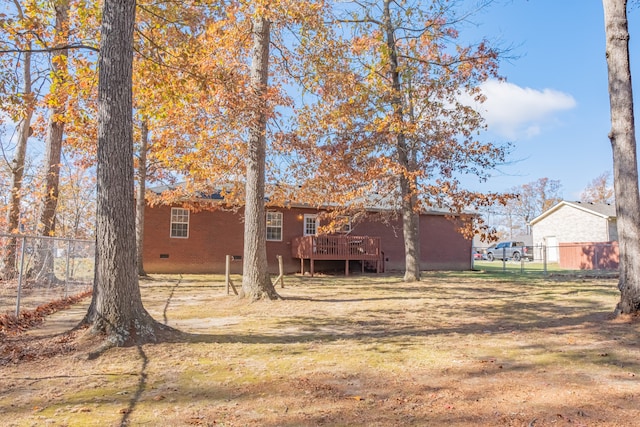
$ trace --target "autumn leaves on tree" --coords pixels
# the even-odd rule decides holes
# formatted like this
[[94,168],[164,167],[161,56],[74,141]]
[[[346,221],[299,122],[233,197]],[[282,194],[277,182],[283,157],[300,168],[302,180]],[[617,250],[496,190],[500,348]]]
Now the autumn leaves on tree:
[[[362,210],[369,195],[383,193],[402,218],[407,268],[406,280],[418,280],[420,268],[418,212],[431,206],[449,206],[454,212],[495,201],[500,195],[466,192],[459,186],[459,177],[467,172],[483,178],[485,172],[502,159],[506,148],[478,141],[474,136],[483,126],[481,116],[464,100],[482,101],[477,85],[496,73],[497,53],[484,42],[468,46],[457,44],[457,25],[465,16],[456,14],[457,3],[441,1],[406,3],[387,0],[347,3],[283,0],[275,2],[224,2],[138,3],[133,41],[134,53],[132,81],[134,116],[135,162],[141,196],[147,182],[187,177],[181,193],[168,193],[155,202],[170,203],[226,183],[229,200],[243,200],[247,210],[247,236],[261,235],[259,224],[263,221],[263,206],[265,182],[304,188],[297,194],[298,200],[316,205],[331,203]],[[51,40],[44,46],[36,46],[52,57],[50,92],[47,102],[51,126],[51,158],[47,166],[46,202],[41,214],[42,231],[55,234],[51,210],[55,210],[59,136],[68,129],[65,150],[83,157],[89,165],[97,152],[90,141],[96,137],[96,100],[94,43],[87,42],[97,13],[88,13],[80,3],[57,1],[50,10],[42,12],[36,28]],[[248,266],[247,284],[261,282],[267,291],[246,290],[245,294],[275,295],[267,283],[264,262]],[[246,264],[260,259],[265,243],[259,238],[247,244]],[[263,58],[256,57],[257,29],[262,30]],[[78,46],[91,49],[85,56],[75,53]],[[24,56],[36,50],[23,42]]]
[[[150,203],[188,203],[203,192],[223,189],[228,201],[243,205],[245,230],[242,295],[250,299],[278,298],[267,271],[265,229],[265,194],[274,203],[304,202],[312,206],[340,206],[358,215],[371,203],[382,204],[401,219],[405,253],[405,282],[421,279],[419,213],[430,208],[447,208],[460,215],[459,230],[469,235],[483,227],[476,216],[464,216],[468,210],[506,201],[507,194],[468,192],[460,183],[465,174],[484,180],[488,172],[505,159],[509,146],[483,141],[479,136],[485,123],[473,106],[484,101],[479,84],[497,76],[498,51],[483,40],[469,45],[460,42],[458,30],[466,18],[457,2],[441,0],[421,1],[366,0],[355,2],[292,1],[195,1],[155,3],[105,0],[101,14],[83,2],[58,0],[41,9],[34,2],[13,0],[10,16],[2,16],[2,115],[16,123],[16,144],[8,169],[11,179],[5,231],[15,232],[20,225],[27,140],[34,134],[46,142],[40,206],[32,216],[41,234],[55,236],[57,215],[71,203],[61,203],[60,169],[65,151],[85,165],[97,164],[96,286],[87,321],[117,345],[153,341],[163,329],[143,310],[137,276],[144,273],[141,256],[143,216],[134,221],[134,167],[138,178],[138,213],[144,208],[146,183],[186,181],[179,192],[167,192]],[[615,161],[616,203],[624,203],[628,194],[621,162],[635,145],[619,125],[625,106],[612,96],[612,113],[616,118],[611,135]],[[630,312],[638,309],[637,284],[628,278],[638,276],[622,256],[621,311]],[[2,264],[5,278],[15,274],[14,256],[8,250]],[[622,235],[635,232],[638,221],[622,216]],[[608,49],[611,73],[624,71],[615,60],[613,38]],[[609,17],[621,12],[611,5],[625,2],[605,1]],[[622,252],[634,254],[635,246],[621,241]],[[326,224],[338,227],[339,207]],[[611,31],[621,29],[615,18],[606,27]],[[83,174],[68,173],[83,182]],[[96,16],[102,19],[99,35]]]
[[[420,280],[419,212],[430,207],[447,207],[457,214],[470,207],[487,205],[501,198],[499,194],[469,192],[460,187],[460,176],[471,173],[482,179],[495,164],[503,160],[507,147],[478,141],[477,135],[483,128],[482,118],[465,100],[483,101],[478,84],[496,74],[498,52],[483,42],[468,46],[457,44],[457,24],[461,19],[449,2],[403,3],[385,0],[354,3],[336,11],[335,25],[323,39],[316,34],[303,38],[303,52],[312,52],[303,66],[304,84],[316,98],[301,108],[297,115],[297,138],[299,153],[306,160],[298,165],[296,179],[305,183],[308,193],[338,205],[355,207],[357,200],[366,203],[374,195],[385,195],[383,202],[393,207],[402,219],[405,248],[405,281]],[[304,175],[310,163],[316,173],[312,176]]]
[[[140,303],[137,276],[144,273],[141,255],[142,238],[135,239],[133,216],[116,212],[133,213],[133,170],[138,171],[138,212],[144,208],[146,183],[186,181],[180,192],[166,193],[151,203],[180,203],[203,192],[224,189],[227,199],[244,205],[245,223],[243,295],[251,299],[278,298],[267,271],[265,244],[265,193],[272,203],[303,202],[313,206],[341,206],[360,214],[369,203],[383,204],[402,220],[405,255],[405,281],[419,280],[421,270],[419,212],[432,208],[446,208],[461,215],[460,232],[471,233],[483,225],[464,215],[466,211],[504,201],[505,195],[467,191],[460,183],[465,174],[481,179],[506,157],[509,147],[480,139],[485,122],[473,105],[483,102],[480,83],[496,77],[499,52],[485,40],[464,44],[459,37],[460,24],[467,18],[458,2],[441,0],[421,1],[366,0],[355,2],[293,1],[207,1],[163,2],[105,1],[103,13],[87,9],[96,6],[70,0],[58,0],[41,9],[33,1],[13,1],[10,17],[2,17],[2,112],[17,124],[16,145],[10,165],[11,199],[7,206],[6,232],[17,231],[19,224],[26,145],[31,134],[46,141],[46,159],[43,165],[42,204],[35,217],[42,235],[57,235],[56,214],[59,210],[61,152],[71,154],[85,165],[98,164],[96,293],[89,318],[101,330],[116,328],[119,343],[153,337],[155,327]],[[6,276],[15,270],[10,255],[3,262]],[[126,39],[114,34],[111,25],[122,25]],[[626,135],[612,132],[615,149]],[[101,16],[103,31],[98,35],[96,17]],[[98,62],[96,41],[102,43]],[[146,326],[131,320],[145,318]],[[123,165],[127,176],[116,174]],[[138,236],[144,223],[139,215]],[[47,93],[37,93],[34,82]],[[96,86],[96,69],[101,75]]]
[[[84,44],[84,37],[95,32],[85,30],[92,23],[91,19],[81,20],[81,14],[89,12],[78,9],[78,3],[65,0],[56,0],[43,7],[35,2],[10,1],[0,22],[1,32],[0,45],[2,66],[0,70],[2,122],[8,121],[16,124],[16,144],[13,148],[13,159],[10,163],[11,184],[10,189],[11,199],[6,208],[8,221],[3,229],[8,232],[24,230],[47,236],[60,235],[56,230],[57,217],[61,219],[58,208],[60,197],[60,169],[64,162],[61,156],[65,126],[82,115],[73,95],[82,94],[81,88],[87,80],[79,80],[78,76],[87,76],[87,56],[75,49],[72,55],[69,46],[91,48],[91,44]],[[44,158],[38,175],[28,175],[27,142],[40,138],[44,143]],[[5,252],[2,260],[4,277],[13,277],[15,273],[15,253],[10,249]],[[37,247],[33,271],[38,272],[48,259],[45,247]],[[69,188],[69,178],[82,174],[71,173],[63,176],[62,188]],[[35,209],[26,209],[22,201],[25,197],[32,202],[28,204]],[[80,227],[70,227],[66,223],[64,229],[80,231]],[[10,241],[7,248],[16,248]],[[69,66],[74,70],[74,74],[69,74]],[[68,104],[68,98],[75,101]],[[5,154],[8,147],[3,146]]]

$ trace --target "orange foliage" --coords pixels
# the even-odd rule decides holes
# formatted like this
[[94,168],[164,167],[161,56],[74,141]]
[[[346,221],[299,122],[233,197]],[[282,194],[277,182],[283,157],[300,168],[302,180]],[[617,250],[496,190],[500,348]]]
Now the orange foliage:
[[[147,122],[150,142],[147,155],[148,181],[170,184],[183,179],[187,184],[152,201],[165,203],[182,202],[196,194],[214,192],[223,181],[229,202],[241,201],[247,131],[259,103],[249,89],[248,77],[251,18],[258,14],[272,22],[271,72],[264,113],[268,119],[269,162],[268,177],[279,184],[270,191],[271,203],[284,204],[295,200],[317,205],[334,205],[357,209],[373,201],[392,207],[399,205],[398,176],[406,177],[418,197],[418,209],[447,205],[454,213],[500,200],[501,195],[469,192],[461,188],[460,177],[467,173],[483,179],[488,171],[505,157],[505,148],[476,138],[484,123],[478,113],[460,101],[462,94],[482,100],[477,85],[497,73],[497,52],[484,40],[472,47],[456,43],[458,30],[448,2],[428,3],[424,10],[412,7],[394,9],[394,43],[388,44],[388,30],[374,13],[382,2],[364,1],[365,9],[322,1],[296,0],[151,2],[143,0],[138,3],[134,68],[134,98],[136,122]],[[96,54],[92,50],[70,50],[68,75],[51,82],[53,93],[67,98],[65,151],[81,156],[83,167],[93,165],[97,138],[95,104],[97,87]],[[26,19],[2,25],[15,47],[25,46],[29,39],[17,34],[38,34],[43,41],[52,40],[52,12],[26,0]],[[72,43],[98,46],[99,5],[85,0],[72,0],[68,33]],[[16,96],[18,84],[8,73],[0,73],[0,107],[11,117],[17,117],[27,101]],[[409,166],[398,161],[398,134],[407,139]],[[57,95],[38,98],[41,106],[58,104]],[[3,70],[19,57],[2,55]],[[393,71],[401,76],[400,90],[390,82]],[[398,55],[397,69],[393,69],[391,53]],[[332,16],[330,6],[337,8]]]
[[[296,164],[292,176],[305,190],[301,192],[311,204],[330,202],[341,206],[362,207],[376,195],[384,195],[388,206],[399,206],[404,197],[417,197],[416,210],[427,210],[433,207],[447,207],[455,214],[502,200],[501,194],[470,192],[461,187],[460,177],[469,173],[482,180],[493,167],[504,159],[507,147],[480,140],[477,134],[485,128],[480,114],[461,101],[465,94],[482,101],[477,86],[489,77],[496,76],[498,53],[484,41],[474,46],[455,44],[458,33],[453,9],[448,9],[446,3],[429,3],[423,10],[416,6],[393,9],[394,2],[366,1],[343,11],[331,32],[304,39],[300,50],[300,73],[313,94],[297,112],[298,134],[291,140],[301,161]],[[383,4],[390,4],[392,18],[387,26],[384,16],[374,14],[383,8]],[[411,193],[401,195],[398,180],[402,176],[410,183]],[[468,234],[478,227],[477,221],[470,221],[463,231]],[[398,75],[399,87],[395,86],[393,75]],[[406,164],[399,157],[403,152],[407,159]],[[398,145],[400,136],[407,146]]]

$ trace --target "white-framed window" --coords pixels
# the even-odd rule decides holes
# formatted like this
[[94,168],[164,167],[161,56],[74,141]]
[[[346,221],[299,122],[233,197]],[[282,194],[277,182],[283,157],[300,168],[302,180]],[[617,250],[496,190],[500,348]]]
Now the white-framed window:
[[189,238],[189,210],[181,208],[172,208],[171,211],[170,238]]
[[282,241],[283,215],[281,212],[266,212],[266,241]]
[[317,235],[317,228],[318,222],[316,214],[305,214],[303,221],[303,236],[313,235]]

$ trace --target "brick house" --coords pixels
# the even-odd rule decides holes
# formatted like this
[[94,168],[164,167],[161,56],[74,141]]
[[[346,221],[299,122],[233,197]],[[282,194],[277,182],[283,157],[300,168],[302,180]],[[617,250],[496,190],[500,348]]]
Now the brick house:
[[[282,255],[285,273],[293,273],[312,269],[347,273],[352,270],[389,271],[404,269],[404,249],[400,219],[390,219],[381,212],[372,211],[354,218],[348,218],[342,232],[324,236],[317,235],[320,210],[303,206],[293,206],[288,208],[268,207],[266,214],[267,255],[271,274],[278,274],[277,255]],[[150,273],[224,273],[226,255],[232,255],[231,272],[238,274],[242,269],[243,241],[243,210],[191,210],[182,206],[146,206],[145,213],[144,252],[143,256],[145,270]],[[421,268],[425,270],[467,270],[471,268],[472,242],[461,235],[458,231],[460,219],[451,219],[442,212],[426,212],[420,215],[421,253]]]
[[562,268],[575,269],[588,269],[617,268],[618,257],[617,250],[617,242],[618,238],[615,206],[611,204],[561,201],[530,222],[537,259],[543,259],[539,248],[546,247],[547,262],[559,262]]

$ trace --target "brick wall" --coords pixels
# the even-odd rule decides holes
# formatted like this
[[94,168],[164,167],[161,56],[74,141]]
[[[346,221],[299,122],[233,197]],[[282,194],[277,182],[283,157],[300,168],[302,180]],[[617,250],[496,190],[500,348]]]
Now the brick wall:
[[[224,211],[203,211],[190,213],[189,232],[189,238],[170,238],[170,225],[171,207],[165,206],[152,207],[145,210],[144,256],[145,270],[151,273],[202,273],[225,272],[225,254],[242,256],[243,250],[243,241],[237,237],[242,236],[243,228],[241,217],[232,212]],[[232,266],[232,271],[238,274],[241,270],[241,261],[233,261]]]
[[470,270],[472,265],[471,259],[472,247],[472,241],[461,235],[457,230],[461,224],[440,215],[421,216],[420,229],[421,237],[421,253],[422,263],[421,268],[425,270]]
[[[189,238],[170,238],[170,222],[171,206],[158,206],[145,209],[144,258],[145,270],[150,273],[225,273],[225,255],[237,256],[237,260],[231,262],[232,273],[238,274],[242,272],[243,234],[242,210],[235,212],[217,210],[213,211],[190,212]],[[422,268],[428,270],[465,270],[471,268],[471,241],[463,238],[457,231],[455,223],[440,215],[423,215],[420,223]],[[351,235],[365,235],[381,237],[381,244],[385,259],[385,269],[402,271],[404,267],[404,248],[401,223],[397,220],[382,222],[377,214],[372,214],[360,223],[353,223]],[[291,257],[291,239],[303,235],[303,214],[317,212],[310,209],[295,208],[283,209],[268,209],[283,213],[283,241],[267,241],[267,255],[271,274],[278,274],[276,255],[283,255],[285,273],[300,272],[300,260]],[[316,270],[344,271],[344,261],[317,262]],[[352,263],[350,269],[356,271],[361,267]]]

